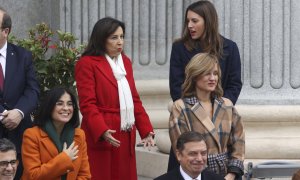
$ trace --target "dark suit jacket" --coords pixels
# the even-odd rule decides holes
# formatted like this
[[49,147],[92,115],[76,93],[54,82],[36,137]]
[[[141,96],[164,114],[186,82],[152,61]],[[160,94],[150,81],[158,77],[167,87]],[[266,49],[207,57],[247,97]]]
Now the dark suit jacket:
[[7,45],[6,68],[5,75],[4,88],[2,92],[0,92],[0,112],[2,112],[6,109],[17,109],[21,110],[24,114],[24,119],[22,119],[18,127],[11,131],[9,131],[3,127],[1,123],[0,128],[0,138],[5,137],[11,140],[16,146],[18,153],[21,150],[22,138],[24,130],[32,126],[30,114],[36,107],[38,103],[39,87],[35,74],[35,72],[32,61],[32,57],[31,53],[23,48],[17,46],[9,43]]
[[[184,180],[184,179],[181,174],[179,168],[176,168],[171,171],[156,178],[153,180]],[[206,169],[201,173],[201,180],[224,180],[224,177],[214,173]]]
[[[228,98],[235,104],[237,100],[240,93],[242,87],[241,74],[241,64],[239,52],[238,48],[235,42],[228,39],[224,38],[224,46],[223,44],[224,57],[219,61],[222,73],[221,81],[222,83],[222,87],[224,91],[224,97]],[[172,48],[170,62],[170,70],[169,79],[170,93],[173,101],[177,100],[177,99],[181,98],[181,86],[184,81],[185,75],[184,71],[186,66],[192,57],[196,54],[202,52],[201,48],[193,51],[188,51],[182,42],[174,42]]]

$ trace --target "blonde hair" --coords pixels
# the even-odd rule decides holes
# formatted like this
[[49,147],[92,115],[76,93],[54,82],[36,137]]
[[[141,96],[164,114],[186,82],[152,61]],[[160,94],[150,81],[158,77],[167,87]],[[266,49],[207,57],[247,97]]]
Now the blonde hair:
[[223,96],[223,90],[221,86],[221,70],[219,64],[219,62],[217,56],[206,53],[198,53],[192,58],[188,64],[185,69],[185,80],[182,86],[182,97],[186,97],[195,96],[196,94],[196,81],[199,76],[202,76],[214,68],[214,67],[217,63],[218,73],[218,80],[217,85],[215,91],[210,95],[213,96],[217,96],[217,98],[219,98]]

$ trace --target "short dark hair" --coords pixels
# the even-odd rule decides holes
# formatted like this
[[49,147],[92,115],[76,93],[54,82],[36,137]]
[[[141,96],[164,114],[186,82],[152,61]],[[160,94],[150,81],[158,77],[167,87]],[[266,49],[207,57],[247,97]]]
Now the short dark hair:
[[9,33],[11,32],[12,22],[12,21],[10,16],[4,8],[0,6],[0,11],[2,11],[4,13],[3,16],[1,27],[1,29],[9,28],[7,29],[9,29]]
[[177,141],[176,148],[179,152],[180,151],[184,150],[184,144],[185,144],[189,142],[197,142],[204,141],[205,143],[205,139],[199,132],[193,131],[188,131],[183,133],[178,137]]
[[0,152],[7,152],[11,150],[15,151],[16,153],[16,148],[14,144],[9,140],[5,138],[1,138],[0,141]]
[[70,95],[71,96],[71,100],[73,104],[74,112],[73,110],[73,115],[71,119],[71,120],[67,123],[72,125],[71,126],[75,128],[79,126],[80,123],[79,118],[79,114],[78,110],[79,110],[76,97],[70,90],[64,87],[55,87],[49,91],[43,100],[39,108],[37,115],[36,115],[34,120],[34,124],[40,127],[42,127],[45,125],[46,121],[48,121],[52,119],[52,113],[58,100],[62,97],[62,95],[66,93]]
[[104,55],[106,52],[106,46],[105,48],[107,38],[116,31],[118,27],[121,27],[123,31],[123,34],[125,34],[125,24],[122,22],[116,19],[110,17],[107,17],[100,19],[94,26],[87,46],[85,50],[82,55],[83,56],[87,56],[85,55],[91,56],[95,56]]

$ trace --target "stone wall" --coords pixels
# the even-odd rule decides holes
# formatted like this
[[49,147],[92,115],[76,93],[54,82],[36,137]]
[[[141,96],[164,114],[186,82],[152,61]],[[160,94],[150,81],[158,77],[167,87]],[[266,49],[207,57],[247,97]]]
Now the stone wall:
[[[90,0],[84,1],[78,0],[0,0],[1,6],[5,7],[10,13],[14,21],[13,34],[23,38],[26,30],[35,24],[44,21],[48,23],[55,29],[60,29],[74,33],[78,39],[78,43],[86,43],[88,39],[94,24],[98,19],[107,16],[115,17],[125,22],[126,26],[126,35],[125,52],[132,58],[135,76],[136,80],[168,79],[170,50],[173,40],[180,37],[183,21],[184,12],[187,6],[196,0]],[[296,0],[213,0],[219,15],[220,29],[221,34],[237,42],[240,52],[242,63],[242,77],[244,85],[238,104],[300,104],[300,98],[299,88],[300,84],[300,62],[298,58],[300,54],[300,1]]]
[[0,0],[0,6],[7,10],[11,16],[13,25],[12,26],[12,34],[19,38],[23,38],[27,37],[27,31],[34,26],[39,23],[44,22],[48,23],[53,29],[60,29],[60,0],[50,0],[52,1],[46,0]]

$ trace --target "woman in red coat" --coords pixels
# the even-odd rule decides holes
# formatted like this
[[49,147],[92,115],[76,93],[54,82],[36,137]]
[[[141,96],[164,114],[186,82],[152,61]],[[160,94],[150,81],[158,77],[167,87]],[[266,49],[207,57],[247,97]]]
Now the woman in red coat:
[[80,109],[83,116],[82,127],[85,131],[87,140],[89,161],[91,169],[92,179],[97,180],[137,180],[135,153],[136,128],[138,130],[143,142],[145,146],[153,146],[153,129],[148,116],[143,107],[135,86],[132,67],[130,59],[122,53],[123,49],[125,29],[124,23],[112,18],[103,18],[98,21],[94,27],[87,47],[81,58],[77,63],[75,69],[75,76],[79,98]]

